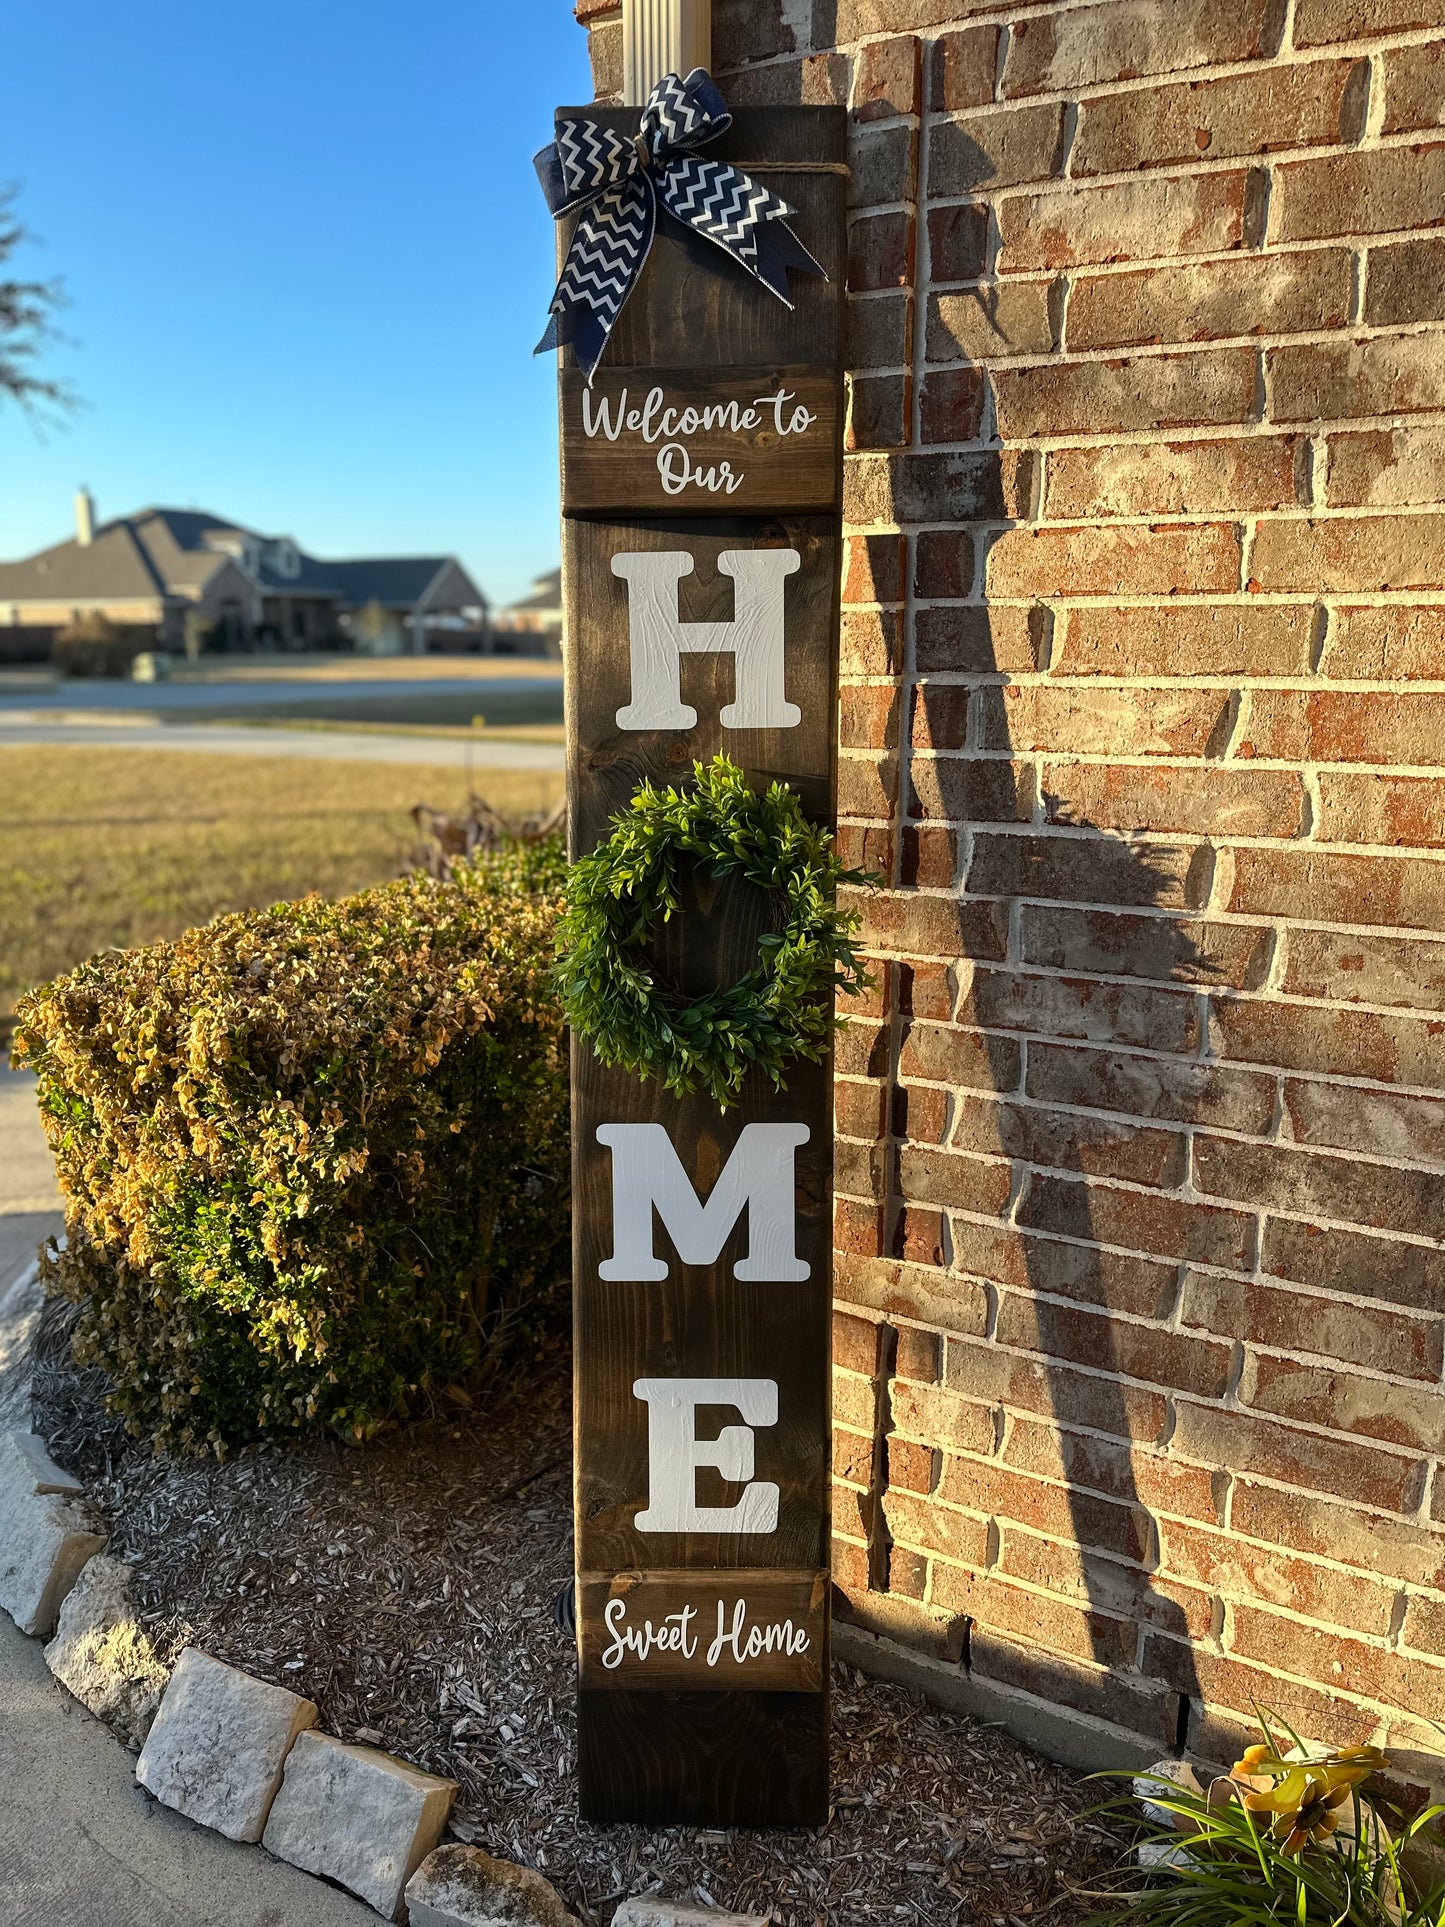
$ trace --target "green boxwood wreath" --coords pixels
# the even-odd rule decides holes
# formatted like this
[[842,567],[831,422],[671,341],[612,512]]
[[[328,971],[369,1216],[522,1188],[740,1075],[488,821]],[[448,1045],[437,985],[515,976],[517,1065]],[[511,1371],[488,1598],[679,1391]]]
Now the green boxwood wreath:
[[[567,1019],[603,1062],[657,1079],[679,1096],[706,1089],[724,1109],[735,1102],[747,1073],[757,1069],[782,1089],[787,1065],[796,1058],[823,1060],[839,1019],[832,1014],[835,989],[858,995],[872,982],[856,949],[859,914],[835,905],[838,885],[876,885],[876,877],[841,865],[827,831],[807,821],[795,792],[779,782],[755,792],[737,767],[720,754],[710,764],[694,763],[695,787],[686,790],[642,784],[602,845],[570,867],[555,976]],[[737,871],[778,902],[783,928],[760,939],[760,964],[739,981],[689,1001],[649,969],[643,949],[654,926],[679,910],[678,865],[687,858],[708,866],[715,879]]]

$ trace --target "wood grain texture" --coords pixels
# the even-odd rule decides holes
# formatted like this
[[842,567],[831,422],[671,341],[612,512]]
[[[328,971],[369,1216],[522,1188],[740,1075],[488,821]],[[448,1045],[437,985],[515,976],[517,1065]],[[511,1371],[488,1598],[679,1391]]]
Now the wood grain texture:
[[[817,1825],[826,1817],[831,1253],[831,1065],[795,1064],[783,1093],[752,1079],[732,1112],[605,1067],[573,1040],[576,1484],[582,1812],[595,1822]],[[753,479],[726,503],[661,499],[654,451],[601,450],[581,432],[581,382],[564,353],[560,375],[565,489],[563,539],[571,846],[575,856],[595,847],[643,779],[686,783],[694,762],[724,751],[756,786],[788,781],[813,819],[832,826],[834,797],[842,434],[843,174],[844,116],[838,109],[747,110],[708,155],[753,164],[799,210],[793,225],[833,278],[794,276],[791,312],[716,248],[664,217],[648,267],[627,305],[595,380],[594,398],[661,387],[705,401],[797,385],[820,417],[807,458],[761,440],[742,465]],[[808,1265],[803,1282],[746,1282],[733,1274],[750,1241],[746,1210],[711,1263],[684,1263],[655,1211],[653,1253],[668,1266],[662,1280],[603,1280],[599,1267],[613,1255],[613,1149],[597,1140],[601,1125],[661,1124],[697,1197],[705,1200],[749,1123],[805,1125],[808,1139],[794,1150],[795,1257]],[[785,699],[802,711],[795,727],[723,728],[720,711],[738,698],[732,654],[682,654],[677,695],[697,716],[688,728],[628,730],[617,719],[632,701],[629,582],[612,571],[614,557],[685,553],[692,565],[675,586],[681,623],[733,623],[742,589],[718,564],[728,551],[788,548],[798,559],[783,585]],[[753,1480],[778,1487],[776,1531],[640,1531],[636,1519],[649,1504],[649,1412],[638,1379],[769,1380],[777,1386],[777,1423],[753,1427]],[[717,1601],[742,1602],[750,1619],[799,1617],[805,1593],[809,1649],[743,1686],[651,1664],[601,1679],[608,1599],[623,1595],[645,1619],[668,1601],[705,1603],[715,1633]],[[777,905],[744,883],[683,871],[681,913],[652,938],[653,969],[686,997],[743,976],[757,964],[759,935],[777,925]],[[697,1506],[728,1507],[743,1488],[705,1464],[694,1470]],[[699,1440],[740,1422],[736,1409],[704,1406],[695,1415]],[[632,133],[637,112],[588,109],[568,110]]]
[[[797,1573],[760,1570],[704,1575],[670,1571],[580,1574],[577,1599],[583,1687],[605,1690],[685,1688],[817,1692],[822,1691],[829,1575],[826,1569]],[[786,1646],[770,1636],[786,1628]]]
[[[839,387],[832,374],[806,369],[633,369],[604,366],[589,386],[577,370],[565,370],[562,380],[562,504],[565,513],[625,512],[648,506],[662,516],[738,514],[783,509],[839,509]],[[702,416],[706,410],[727,411],[696,424],[686,411]],[[802,408],[813,420],[794,429]]]

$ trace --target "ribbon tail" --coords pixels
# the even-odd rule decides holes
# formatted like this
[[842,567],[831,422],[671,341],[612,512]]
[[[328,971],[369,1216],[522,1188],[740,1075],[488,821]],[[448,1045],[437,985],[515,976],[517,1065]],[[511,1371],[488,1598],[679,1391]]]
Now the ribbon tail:
[[590,383],[619,315],[648,258],[656,227],[656,199],[650,179],[640,174],[610,189],[581,211],[551,305],[552,318],[534,353],[571,345],[578,365]]
[[824,270],[783,218],[795,211],[771,190],[732,165],[686,154],[670,163],[660,191],[663,204],[674,217],[721,248],[790,308],[789,269],[826,276]]
[[788,277],[789,270],[817,275],[828,281],[827,272],[783,219],[765,222],[758,230],[756,256],[752,269],[762,283],[788,306],[792,306]]

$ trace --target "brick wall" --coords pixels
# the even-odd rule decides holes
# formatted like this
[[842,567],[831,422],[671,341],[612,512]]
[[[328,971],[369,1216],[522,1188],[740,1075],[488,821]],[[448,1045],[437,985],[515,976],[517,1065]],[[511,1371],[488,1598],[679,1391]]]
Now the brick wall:
[[[838,1050],[837,1577],[854,1620],[843,1649],[1084,1761],[1232,1746],[1256,1699],[1316,1736],[1439,1750],[1412,1713],[1445,1718],[1445,1338],[1445,0],[1142,0],[1001,6],[968,0],[718,0],[714,68],[734,103],[840,101],[852,109],[851,384],[840,777],[843,845],[889,879],[864,909],[881,981]],[[618,14],[590,4],[599,92],[618,86]]]

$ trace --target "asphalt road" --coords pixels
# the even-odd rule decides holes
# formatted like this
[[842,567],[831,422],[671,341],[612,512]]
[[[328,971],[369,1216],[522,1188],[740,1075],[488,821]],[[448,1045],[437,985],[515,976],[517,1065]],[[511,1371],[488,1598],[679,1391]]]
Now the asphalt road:
[[0,747],[54,746],[234,754],[254,756],[407,764],[477,769],[560,771],[565,767],[565,750],[558,744],[363,731],[263,728],[209,724],[73,721],[60,717],[44,719],[29,704],[22,720],[0,704]]

